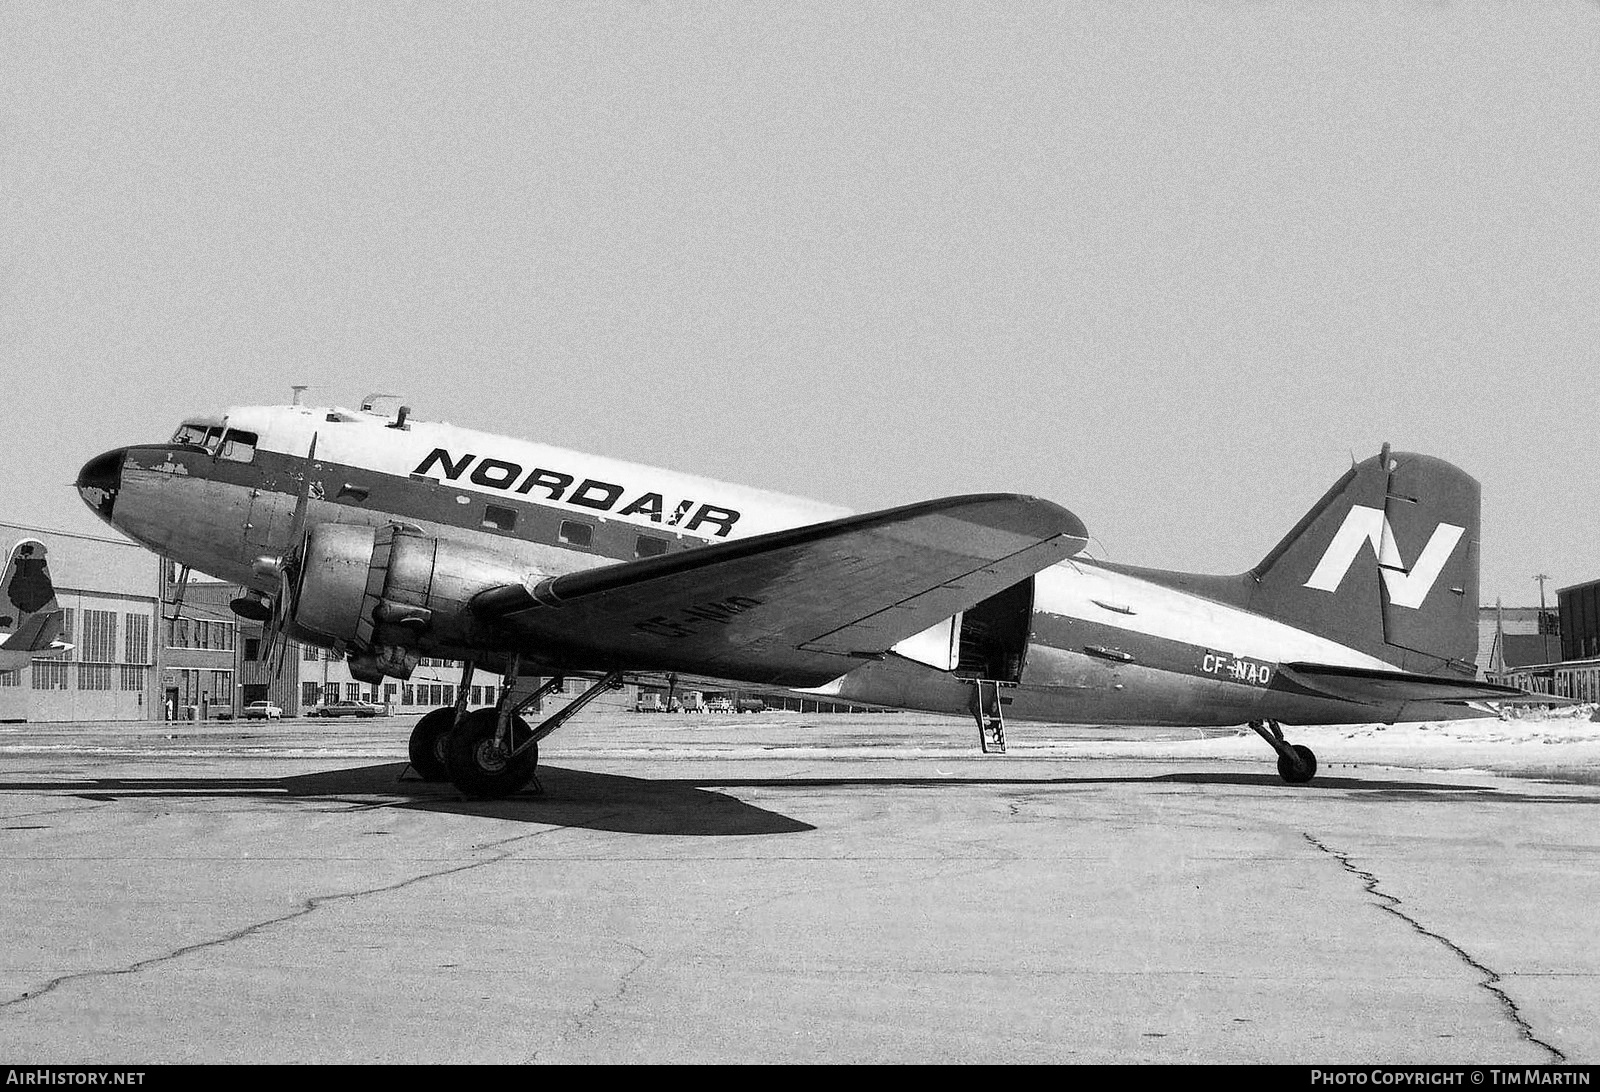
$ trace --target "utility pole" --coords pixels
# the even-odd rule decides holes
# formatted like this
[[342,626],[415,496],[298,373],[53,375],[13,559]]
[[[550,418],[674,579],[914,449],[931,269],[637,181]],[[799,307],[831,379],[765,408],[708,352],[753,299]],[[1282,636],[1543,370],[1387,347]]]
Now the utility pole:
[[1539,573],[1532,577],[1540,586],[1540,611],[1538,621],[1538,627],[1542,639],[1543,659],[1546,664],[1551,663],[1548,645],[1548,631],[1546,609],[1545,582],[1551,578],[1547,574]]

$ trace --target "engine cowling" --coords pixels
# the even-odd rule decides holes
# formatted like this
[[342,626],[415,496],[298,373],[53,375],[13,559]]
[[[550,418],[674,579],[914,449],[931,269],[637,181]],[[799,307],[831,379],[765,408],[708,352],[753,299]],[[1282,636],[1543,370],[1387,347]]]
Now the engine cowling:
[[408,678],[423,646],[470,647],[477,633],[468,605],[473,596],[488,588],[537,580],[542,575],[497,552],[445,541],[396,525],[377,527],[320,523],[308,532],[292,624],[298,636],[322,644],[333,644],[349,652],[353,674],[359,666],[369,682],[386,675]]

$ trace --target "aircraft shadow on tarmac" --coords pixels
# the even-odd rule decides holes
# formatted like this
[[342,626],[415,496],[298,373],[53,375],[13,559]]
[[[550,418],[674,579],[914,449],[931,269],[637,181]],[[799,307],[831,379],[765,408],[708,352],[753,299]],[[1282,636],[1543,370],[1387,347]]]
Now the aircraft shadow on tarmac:
[[51,792],[105,802],[144,798],[189,799],[247,799],[258,805],[263,801],[322,802],[342,811],[384,808],[480,816],[542,824],[641,834],[736,836],[797,833],[816,829],[809,824],[746,803],[730,795],[684,781],[657,781],[540,765],[537,787],[497,801],[468,799],[448,783],[429,783],[416,778],[404,762],[273,778],[102,778],[73,781],[0,781],[0,791]]
[[1579,803],[1600,804],[1600,797],[1527,794],[1506,786],[1480,786],[1319,775],[1310,785],[1288,786],[1275,774],[1195,772],[1131,777],[1082,776],[1046,777],[928,777],[729,779],[704,778],[682,783],[708,788],[771,787],[972,786],[1035,788],[1110,785],[1157,785],[1168,784],[1256,787],[1294,795],[1335,791],[1359,792],[1362,799],[1425,800],[1439,801],[1473,799],[1511,803]]
[[322,803],[346,810],[389,808],[464,815],[622,833],[726,837],[799,833],[816,829],[813,825],[746,802],[721,789],[838,789],[982,787],[1027,789],[1089,787],[1099,785],[1176,785],[1253,787],[1297,795],[1329,791],[1359,794],[1361,799],[1454,802],[1468,799],[1504,803],[1600,803],[1600,797],[1524,793],[1503,787],[1322,776],[1308,786],[1286,786],[1272,773],[1196,772],[1133,777],[904,777],[647,779],[541,765],[538,787],[501,800],[467,800],[450,784],[422,782],[401,762],[274,778],[111,778],[70,781],[0,781],[0,792],[47,792],[106,802],[147,797],[271,800]]

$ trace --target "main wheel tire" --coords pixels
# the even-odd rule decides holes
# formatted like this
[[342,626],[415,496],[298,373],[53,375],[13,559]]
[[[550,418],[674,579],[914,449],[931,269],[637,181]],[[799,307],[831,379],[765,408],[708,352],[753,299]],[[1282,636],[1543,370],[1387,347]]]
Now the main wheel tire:
[[[445,763],[449,779],[467,796],[484,799],[508,796],[522,789],[534,776],[538,759],[536,743],[528,743],[525,749],[514,755],[508,755],[496,742],[496,710],[489,708],[470,712],[448,736],[445,746]],[[521,744],[531,739],[532,730],[521,716],[512,716],[512,743]]]
[[449,780],[445,757],[446,742],[455,720],[455,707],[444,707],[429,712],[419,719],[411,734],[408,750],[410,764],[424,782],[441,782]]
[[1308,747],[1301,745],[1292,745],[1291,748],[1304,767],[1300,768],[1286,756],[1280,755],[1278,759],[1278,768],[1281,779],[1290,784],[1304,784],[1310,782],[1315,775],[1317,767],[1315,755]]

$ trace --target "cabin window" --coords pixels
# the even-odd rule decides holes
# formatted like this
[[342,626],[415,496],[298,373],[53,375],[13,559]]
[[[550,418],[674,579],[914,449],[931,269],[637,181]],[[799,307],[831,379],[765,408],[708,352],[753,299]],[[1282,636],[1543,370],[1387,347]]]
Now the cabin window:
[[511,509],[490,504],[486,506],[481,524],[483,527],[508,532],[514,529],[516,521],[516,512]]
[[642,535],[637,538],[635,556],[641,558],[660,556],[667,552],[668,544],[666,540],[649,536]]
[[257,434],[238,430],[229,430],[223,438],[219,452],[220,457],[227,460],[247,463],[253,461],[258,438]]
[[593,536],[593,526],[579,521],[565,520],[560,523],[558,538],[561,542],[576,546],[587,547],[592,546]]

